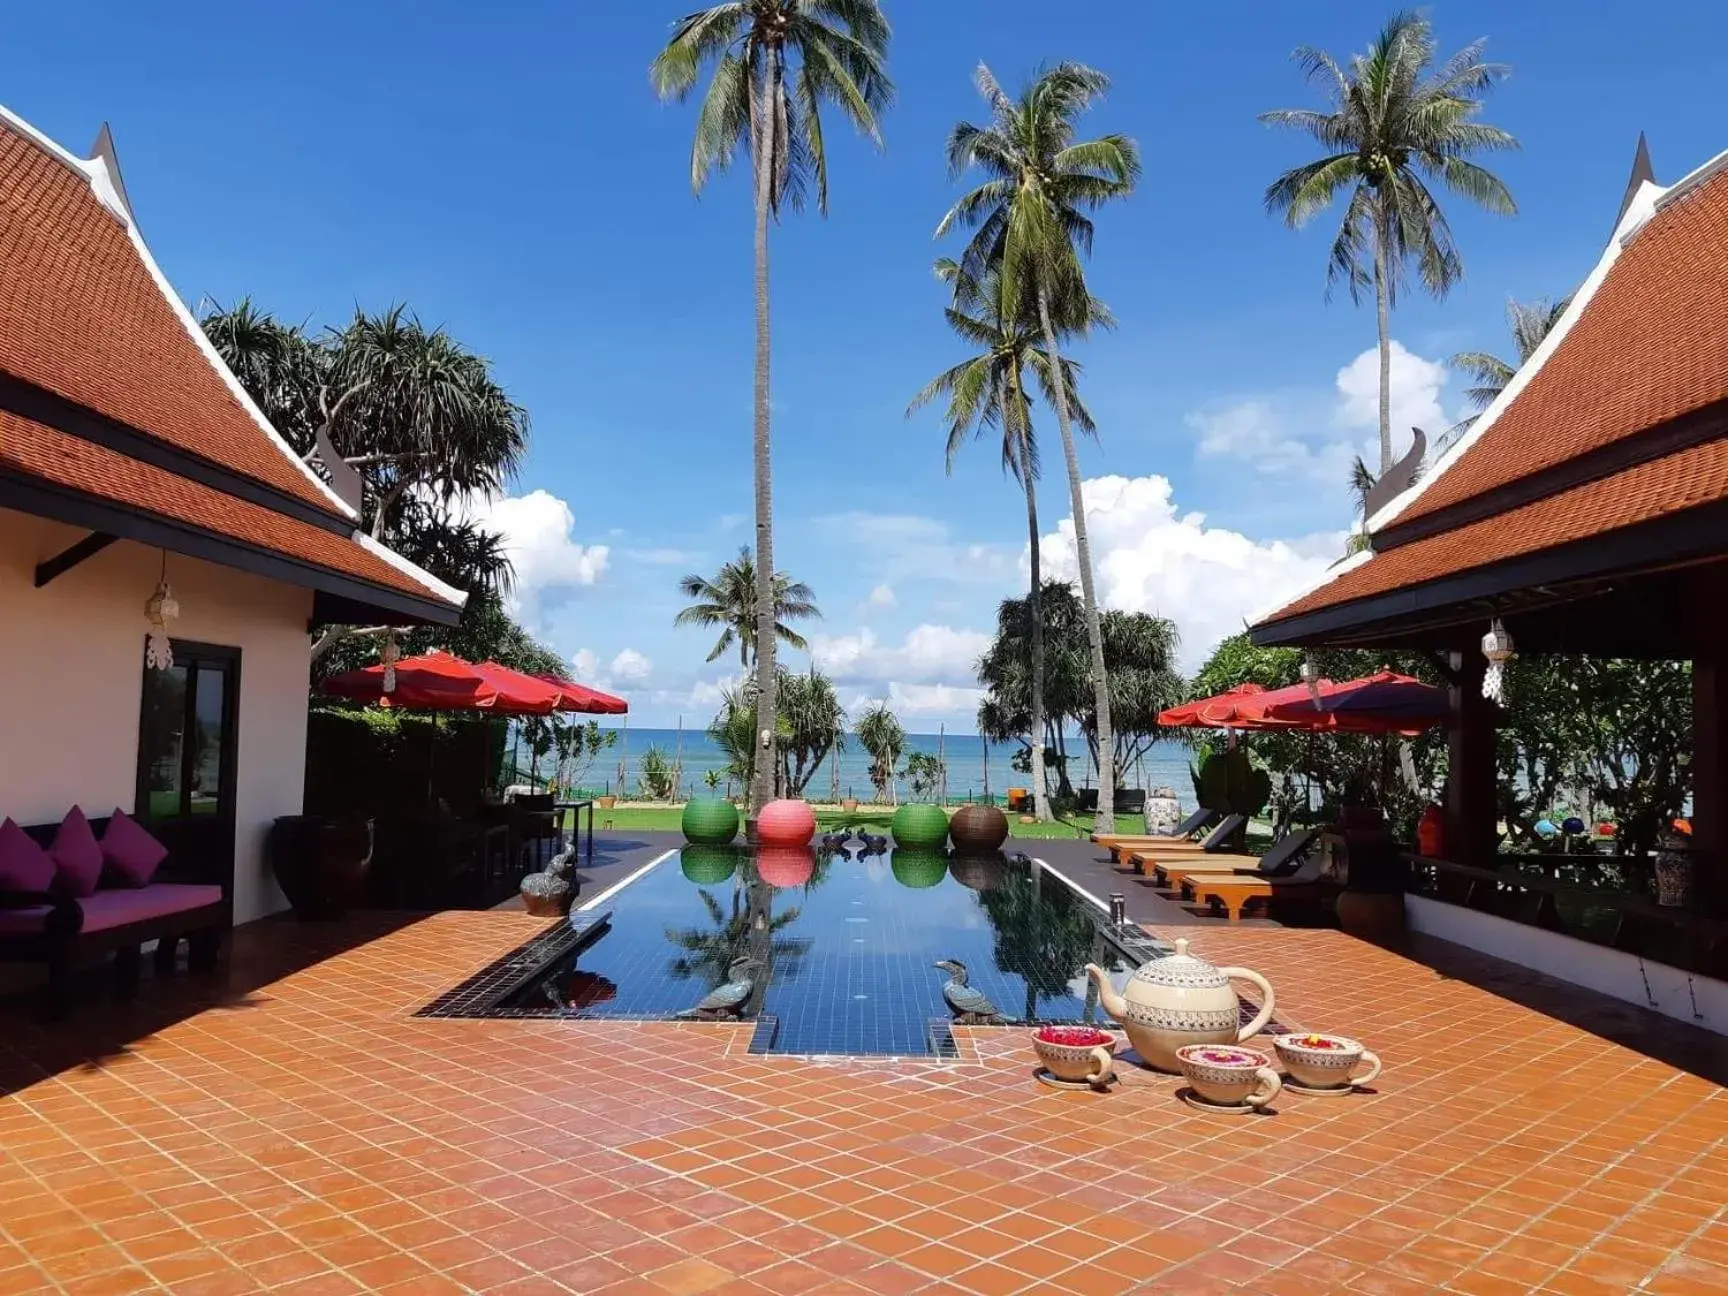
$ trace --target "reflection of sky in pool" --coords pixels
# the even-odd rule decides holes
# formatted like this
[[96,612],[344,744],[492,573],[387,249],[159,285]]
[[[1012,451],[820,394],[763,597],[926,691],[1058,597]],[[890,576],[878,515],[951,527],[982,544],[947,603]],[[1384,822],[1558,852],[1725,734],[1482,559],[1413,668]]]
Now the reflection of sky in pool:
[[949,974],[932,966],[939,959],[965,963],[970,980],[1010,1021],[1104,1021],[1079,971],[1089,959],[1121,971],[1117,954],[1097,938],[1097,909],[1041,867],[1004,858],[960,859],[903,850],[888,856],[815,858],[782,852],[776,859],[723,849],[688,847],[598,906],[612,914],[608,930],[513,997],[508,1008],[587,1017],[667,1017],[686,1011],[723,982],[734,959],[753,956],[769,968],[756,976],[744,1016],[771,1015],[780,1021],[773,1052],[917,1055],[929,1051],[928,1023],[951,1016],[941,992]]

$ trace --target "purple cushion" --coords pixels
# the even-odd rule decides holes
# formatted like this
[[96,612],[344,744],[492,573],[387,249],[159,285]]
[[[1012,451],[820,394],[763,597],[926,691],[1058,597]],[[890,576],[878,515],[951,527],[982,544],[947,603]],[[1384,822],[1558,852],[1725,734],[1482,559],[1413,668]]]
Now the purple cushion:
[[[96,932],[221,902],[222,888],[212,885],[157,883],[139,889],[105,889],[77,900],[84,914],[82,932]],[[44,905],[15,909],[0,908],[0,935],[29,934],[41,931],[52,907]]]
[[103,863],[103,853],[89,824],[80,807],[75,805],[64,818],[49,849],[55,868],[54,884],[57,890],[79,898],[94,894],[100,880]]
[[167,849],[129,816],[116,808],[109,820],[100,843],[101,857],[111,884],[136,888],[148,885],[156,870],[168,853]]
[[9,816],[0,825],[0,890],[31,892],[46,892],[53,883],[55,872],[54,860]]

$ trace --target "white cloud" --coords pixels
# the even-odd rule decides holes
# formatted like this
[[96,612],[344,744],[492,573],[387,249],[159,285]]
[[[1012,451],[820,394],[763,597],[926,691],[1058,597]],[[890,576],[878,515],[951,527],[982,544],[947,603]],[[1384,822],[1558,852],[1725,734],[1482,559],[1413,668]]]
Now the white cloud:
[[1335,485],[1343,484],[1354,450],[1346,441],[1311,442],[1293,434],[1270,399],[1249,398],[1191,413],[1185,422],[1200,435],[1196,450],[1203,456],[1240,458],[1248,461],[1258,473],[1270,476],[1300,476]]
[[894,606],[896,599],[893,589],[888,584],[879,584],[871,591],[868,600],[869,605],[876,608],[884,608]]
[[[1445,364],[1415,355],[1395,339],[1390,342],[1390,416],[1395,450],[1408,445],[1411,427],[1422,427],[1431,445],[1453,422],[1444,414],[1440,398],[1448,376]],[[1379,423],[1379,355],[1377,346],[1364,351],[1338,372],[1335,380],[1339,399],[1337,415],[1341,427],[1373,430],[1377,440]]]
[[975,664],[990,643],[988,634],[941,625],[921,624],[907,634],[899,647],[881,643],[868,627],[850,635],[836,636],[817,634],[810,636],[812,660],[816,666],[842,684],[940,684],[971,683],[976,677]]
[[[1164,615],[1177,623],[1182,635],[1181,665],[1188,671],[1199,666],[1219,640],[1242,629],[1245,621],[1269,611],[1318,580],[1343,551],[1344,533],[1317,535],[1295,540],[1254,540],[1228,529],[1207,526],[1202,513],[1179,513],[1168,478],[1156,475],[1137,478],[1110,476],[1084,481],[1083,488],[1098,595],[1106,607]],[[1056,533],[1042,538],[1043,569],[1053,578],[1075,580],[1078,575],[1072,518],[1064,518]]]
[[572,655],[571,660],[578,681],[604,690],[647,683],[653,673],[652,660],[634,649],[626,648],[614,656],[608,664],[603,665],[595,652],[587,648],[580,648]]
[[901,719],[916,716],[936,716],[969,719],[975,716],[985,691],[980,687],[970,686],[905,684],[894,682],[889,685],[887,699],[889,705]]
[[957,542],[944,522],[925,516],[850,512],[818,518],[818,528],[850,548],[884,577],[883,586],[891,588],[891,582],[909,580],[936,580],[993,585],[1014,574],[1015,552],[1013,545]]
[[507,603],[508,609],[532,630],[544,630],[542,610],[575,588],[594,584],[606,569],[610,549],[605,545],[583,545],[574,538],[575,518],[569,504],[542,488],[525,495],[469,499],[459,511],[484,528],[499,534],[514,570],[515,588]]

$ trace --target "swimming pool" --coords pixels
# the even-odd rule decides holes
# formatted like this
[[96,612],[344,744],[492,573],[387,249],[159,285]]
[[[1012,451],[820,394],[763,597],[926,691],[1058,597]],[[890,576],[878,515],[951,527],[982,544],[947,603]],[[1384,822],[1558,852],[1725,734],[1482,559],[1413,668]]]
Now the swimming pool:
[[[952,1048],[945,1026],[955,1017],[944,993],[973,1008],[977,1024],[1101,1021],[1103,1015],[1081,969],[1091,960],[1123,976],[1164,947],[1114,930],[1098,907],[1041,864],[1021,856],[956,857],[906,850],[874,854],[688,847],[664,857],[636,878],[511,957],[506,967],[451,992],[464,1011],[426,1010],[434,1015],[658,1019],[690,1015],[715,988],[735,984],[736,1016],[758,1023],[751,1051],[790,1054],[943,1055]],[[988,1001],[975,1006],[968,990]]]

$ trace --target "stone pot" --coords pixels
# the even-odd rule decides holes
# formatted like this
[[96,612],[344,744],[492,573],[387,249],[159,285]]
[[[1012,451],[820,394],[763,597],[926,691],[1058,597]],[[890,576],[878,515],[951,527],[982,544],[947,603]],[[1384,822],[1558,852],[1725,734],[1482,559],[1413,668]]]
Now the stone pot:
[[1272,1101],[1281,1092],[1282,1082],[1265,1053],[1235,1045],[1196,1044],[1184,1046],[1175,1052],[1180,1070],[1197,1096],[1214,1105],[1236,1107],[1246,1105],[1257,1109]]
[[1107,1087],[1115,1077],[1112,1050],[1114,1036],[1091,1027],[1044,1026],[1033,1033],[1033,1047],[1045,1069],[1057,1079],[1071,1083],[1085,1082],[1101,1089]]
[[373,851],[373,821],[357,817],[331,818],[320,816],[300,815],[276,818],[268,834],[265,849],[276,879],[298,918],[305,920],[338,919],[363,899]]
[[1356,938],[1377,944],[1390,945],[1399,942],[1406,934],[1406,912],[1403,894],[1360,891],[1346,889],[1338,894],[1335,904],[1335,912],[1342,930]]
[[613,795],[605,795],[594,798],[599,809],[608,810],[615,808],[617,801],[617,797]]
[[1665,834],[1659,841],[1659,848],[1654,860],[1654,869],[1657,903],[1665,907],[1686,908],[1691,902],[1695,869],[1690,838],[1678,833]]
[[[1381,1061],[1358,1042],[1348,1037],[1310,1032],[1292,1033],[1274,1037],[1275,1052],[1292,1082],[1309,1088],[1342,1090],[1369,1083],[1381,1073]],[[1351,1073],[1364,1063],[1370,1069],[1359,1077]]]
[[859,802],[854,796],[841,799],[840,806],[842,810],[848,813],[855,812],[859,806]]
[[997,807],[986,805],[964,805],[954,813],[948,824],[948,832],[956,852],[971,855],[986,855],[999,849],[1007,839],[1010,830],[1006,815]]
[[[1248,968],[1219,968],[1188,952],[1189,941],[1178,938],[1173,954],[1148,961],[1133,974],[1124,992],[1117,993],[1102,968],[1090,963],[1085,970],[1096,985],[1104,1010],[1123,1026],[1131,1044],[1150,1067],[1172,1073],[1182,1072],[1177,1050],[1192,1044],[1237,1044],[1258,1034],[1271,1019],[1275,1005],[1274,989],[1264,977]],[[1259,989],[1262,999],[1260,1010],[1246,1026],[1240,1025],[1239,1003],[1232,979],[1247,980]]]

